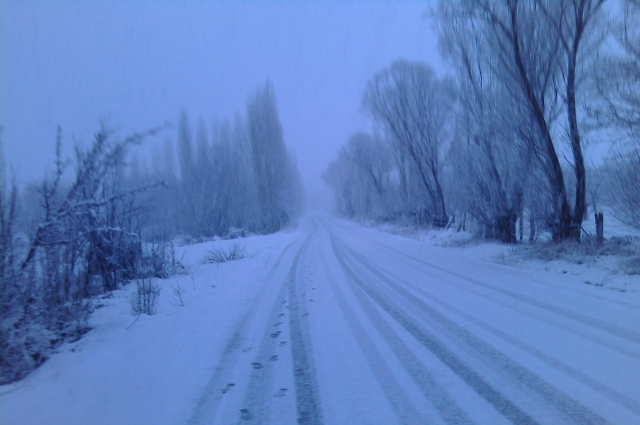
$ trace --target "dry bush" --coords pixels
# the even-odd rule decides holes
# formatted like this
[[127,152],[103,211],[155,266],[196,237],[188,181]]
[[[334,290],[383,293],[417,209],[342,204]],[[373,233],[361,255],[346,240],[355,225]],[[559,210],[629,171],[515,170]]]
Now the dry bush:
[[549,242],[518,246],[515,250],[525,258],[530,259],[546,261],[564,261],[576,264],[593,264],[599,257],[610,256],[617,256],[621,257],[620,264],[621,269],[627,274],[640,274],[640,238],[626,237],[614,237],[605,240],[603,244],[598,244],[591,239],[585,237],[581,243],[569,241],[558,243]]
[[169,302],[175,307],[180,306],[184,308],[190,299],[186,296],[186,290],[177,283],[175,287],[171,285],[172,292],[172,296]]
[[67,177],[68,160],[62,158],[62,134],[57,130],[55,171],[29,190],[18,191],[16,185],[5,181],[4,171],[0,163],[0,314],[0,384],[9,383],[22,378],[45,361],[63,342],[75,340],[88,330],[87,318],[93,308],[92,297],[119,288],[121,284],[139,276],[142,255],[140,235],[137,229],[135,198],[145,187],[133,188],[126,184],[122,173],[128,148],[138,144],[154,131],[133,135],[122,140],[114,140],[112,131],[103,125],[96,134],[92,146],[75,148],[74,172]]
[[164,279],[177,274],[186,274],[186,268],[182,262],[182,259],[176,259],[175,245],[171,242],[164,242],[162,243],[154,243],[146,244],[143,248],[143,255],[142,274],[146,276],[150,276]]
[[130,299],[132,314],[136,315],[143,314],[152,315],[156,313],[159,300],[160,286],[155,283],[155,279],[152,278],[136,279],[136,287]]
[[238,244],[233,244],[227,250],[223,247],[217,249],[213,249],[208,251],[205,256],[202,260],[203,263],[211,263],[216,264],[243,259],[247,256],[245,247]]

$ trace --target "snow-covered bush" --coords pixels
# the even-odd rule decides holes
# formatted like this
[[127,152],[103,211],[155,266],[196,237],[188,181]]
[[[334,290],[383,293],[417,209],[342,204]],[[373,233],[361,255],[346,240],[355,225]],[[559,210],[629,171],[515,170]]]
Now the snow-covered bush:
[[152,315],[156,313],[159,300],[160,286],[156,284],[154,278],[136,279],[136,287],[130,298],[132,314],[136,315],[143,314]]
[[27,196],[5,182],[3,172],[0,184],[0,305],[2,320],[0,327],[0,384],[20,379],[47,359],[60,344],[77,338],[88,330],[86,320],[92,309],[91,297],[118,288],[122,282],[138,277],[143,259],[140,234],[137,230],[135,195],[145,189],[127,186],[124,176],[124,159],[128,148],[141,142],[144,137],[156,131],[130,136],[122,140],[114,140],[112,130],[102,125],[89,149],[75,147],[75,174],[67,176],[66,170],[68,163],[61,155],[62,139],[60,129],[57,134],[55,171],[27,195],[36,200],[26,207]]
[[246,230],[242,229],[237,229],[233,227],[231,228],[230,228],[225,239],[229,240],[233,239],[244,238],[248,236],[248,232]]
[[142,275],[160,278],[166,278],[173,275],[186,273],[186,269],[181,260],[176,259],[175,245],[171,242],[163,243],[151,243],[144,246],[143,251]]

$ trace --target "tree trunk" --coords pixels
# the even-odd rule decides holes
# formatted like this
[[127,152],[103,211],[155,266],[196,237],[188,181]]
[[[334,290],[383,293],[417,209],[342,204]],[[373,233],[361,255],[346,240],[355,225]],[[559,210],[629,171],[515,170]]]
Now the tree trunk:
[[554,222],[552,227],[553,241],[559,241],[571,237],[571,231],[573,223],[567,197],[562,169],[554,145],[549,126],[547,122],[543,108],[533,88],[523,60],[519,37],[517,29],[517,10],[515,6],[511,9],[511,27],[514,31],[512,41],[514,57],[527,100],[532,110],[534,118],[541,133],[543,146],[546,151],[546,156],[550,163],[550,169],[547,169],[547,176],[550,183],[554,212]]
[[516,233],[516,228],[517,216],[514,211],[510,211],[492,220],[485,228],[485,237],[488,239],[496,239],[504,243],[512,244],[517,242]]
[[536,233],[535,219],[533,215],[534,214],[531,214],[529,220],[530,228],[529,243],[534,242]]
[[595,213],[596,228],[597,238],[597,243],[601,245],[604,241],[603,224],[604,226],[603,219],[603,213]]
[[516,226],[517,216],[515,212],[511,212],[506,215],[502,217],[498,221],[498,237],[502,243],[507,243],[512,244],[517,242],[516,233]]
[[[567,107],[569,126],[569,133],[573,155],[575,175],[576,179],[575,206],[570,232],[570,238],[579,241],[581,235],[580,231],[582,223],[586,210],[586,174],[583,156],[581,146],[581,139],[578,124],[576,104],[576,67],[578,50],[582,34],[584,28],[580,19],[576,32],[569,54],[568,63],[567,88]],[[579,11],[582,13],[582,6]]]
[[519,222],[519,241],[521,242],[523,241],[524,229],[524,219],[523,212],[520,213]]

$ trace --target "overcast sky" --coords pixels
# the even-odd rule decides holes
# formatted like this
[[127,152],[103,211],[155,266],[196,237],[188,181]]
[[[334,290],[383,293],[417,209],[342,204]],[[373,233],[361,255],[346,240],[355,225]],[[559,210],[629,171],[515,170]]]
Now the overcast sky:
[[[243,111],[252,92],[268,78],[275,87],[285,140],[296,157],[306,185],[312,195],[321,187],[320,175],[351,134],[371,127],[360,108],[361,96],[368,78],[397,59],[419,60],[431,64],[439,74],[443,71],[430,21],[423,16],[435,1],[162,1],[25,1],[1,0],[0,91],[0,118],[6,162],[17,170],[20,182],[41,177],[53,159],[56,124],[61,124],[67,147],[78,141],[89,142],[101,118],[108,118],[121,135],[169,121],[176,124],[181,109],[187,110],[193,127],[202,116],[209,124],[214,117],[226,118]],[[162,144],[162,138],[147,144]]]

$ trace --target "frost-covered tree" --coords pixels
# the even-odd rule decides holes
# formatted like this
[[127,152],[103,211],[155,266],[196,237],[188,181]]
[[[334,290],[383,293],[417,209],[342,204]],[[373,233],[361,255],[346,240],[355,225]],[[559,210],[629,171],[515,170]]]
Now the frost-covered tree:
[[[441,1],[439,11],[441,18],[447,20],[443,28],[472,28],[471,34],[467,31],[457,34],[463,38],[472,35],[479,52],[491,58],[489,71],[494,79],[513,98],[511,103],[523,106],[533,125],[524,128],[528,132],[521,138],[531,146],[532,151],[538,152],[547,180],[552,212],[549,222],[555,241],[569,238],[580,239],[581,225],[586,209],[586,173],[583,156],[584,142],[579,123],[580,85],[583,70],[601,38],[598,24],[604,0],[460,0],[456,1]],[[575,174],[573,191],[575,198],[572,209],[558,150],[566,134],[571,155],[571,164]]]
[[135,134],[118,141],[109,128],[103,125],[96,134],[90,148],[76,147],[74,169],[69,179],[64,178],[68,163],[61,155],[62,135],[59,129],[56,146],[55,171],[30,191],[32,196],[22,196],[30,208],[30,220],[19,222],[16,214],[20,205],[17,188],[7,187],[4,178],[0,189],[1,258],[0,279],[0,309],[3,315],[0,330],[0,382],[5,383],[18,379],[43,362],[56,346],[68,339],[76,338],[87,330],[86,319],[91,307],[86,298],[118,288],[120,284],[143,273],[142,252],[139,228],[139,211],[134,197],[150,187],[131,187],[126,184],[123,172],[127,150],[158,130]]
[[298,178],[295,167],[291,158],[285,147],[282,128],[279,118],[274,90],[270,82],[267,83],[256,91],[247,108],[247,123],[249,139],[251,144],[257,194],[260,205],[262,231],[267,232],[277,231],[292,220],[299,209],[300,198]]
[[[253,232],[264,233],[277,231],[299,215],[302,204],[301,180],[295,163],[284,143],[273,87],[268,83],[256,92],[247,106],[247,117],[237,115],[232,124],[227,120],[216,120],[208,131],[203,119],[199,119],[194,142],[190,124],[185,111],[180,114],[175,145],[165,144],[164,165],[156,175],[142,178],[146,181],[161,180],[167,184],[142,198],[146,207],[144,233],[156,240],[181,235],[191,239],[232,236],[238,232]],[[173,159],[176,151],[179,163],[179,173],[175,173]]]
[[[576,109],[575,99],[577,63],[571,59],[579,46],[586,26],[597,13],[598,5],[589,6],[581,12],[574,9],[578,34],[571,33],[571,23],[564,20],[566,16],[571,16],[573,6],[580,7],[577,3],[561,2],[546,3],[539,1],[516,1],[494,2],[473,1],[469,2],[441,2],[440,13],[447,21],[441,28],[441,32],[452,34],[460,40],[471,41],[482,54],[480,59],[489,65],[483,70],[487,78],[497,82],[512,99],[508,104],[527,107],[515,118],[526,123],[518,129],[520,139],[528,145],[529,158],[539,158],[549,183],[546,187],[550,190],[552,211],[550,223],[556,240],[568,237],[579,237],[580,225],[585,212],[584,186],[585,172],[579,131],[575,125]],[[573,154],[576,186],[574,191],[576,198],[574,211],[570,211],[564,174],[556,149],[557,131],[553,128],[566,129]],[[471,28],[472,31],[457,31],[461,28]],[[569,47],[571,36],[575,42]],[[503,124],[508,125],[511,120],[504,120]],[[562,122],[558,123],[558,117],[563,117]],[[537,157],[530,153],[541,153]]]
[[330,165],[322,177],[332,190],[334,195],[334,207],[339,214],[352,218],[368,218],[380,220],[384,220],[402,213],[402,207],[401,198],[398,193],[399,184],[392,181],[393,161],[390,154],[391,150],[380,140],[366,133],[357,133],[350,138],[348,142],[340,151],[337,158]]
[[623,4],[623,13],[619,19],[613,23],[614,29],[611,42],[613,46],[604,55],[600,63],[597,82],[597,90],[600,96],[591,104],[590,116],[597,127],[606,129],[616,142],[607,159],[604,168],[608,190],[606,195],[614,208],[614,212],[622,221],[640,228],[640,10],[640,2],[636,0],[625,0]]
[[388,68],[374,75],[368,84],[362,102],[364,110],[382,127],[397,154],[399,165],[398,169],[402,186],[407,198],[414,196],[409,189],[418,185],[420,189],[417,195],[421,204],[421,212],[428,220],[446,224],[448,218],[441,180],[441,162],[443,154],[443,147],[447,141],[447,127],[451,117],[452,93],[446,83],[438,79],[431,68],[425,64],[396,61]]
[[456,71],[456,135],[448,156],[450,205],[461,214],[469,213],[482,226],[486,237],[512,243],[516,242],[516,221],[519,216],[522,224],[526,194],[534,195],[527,187],[536,180],[531,177],[536,171],[536,145],[528,142],[530,135],[536,133],[527,110],[520,105],[493,74],[495,58],[484,53],[473,22],[458,19],[448,4],[442,7],[437,21],[442,53]]

